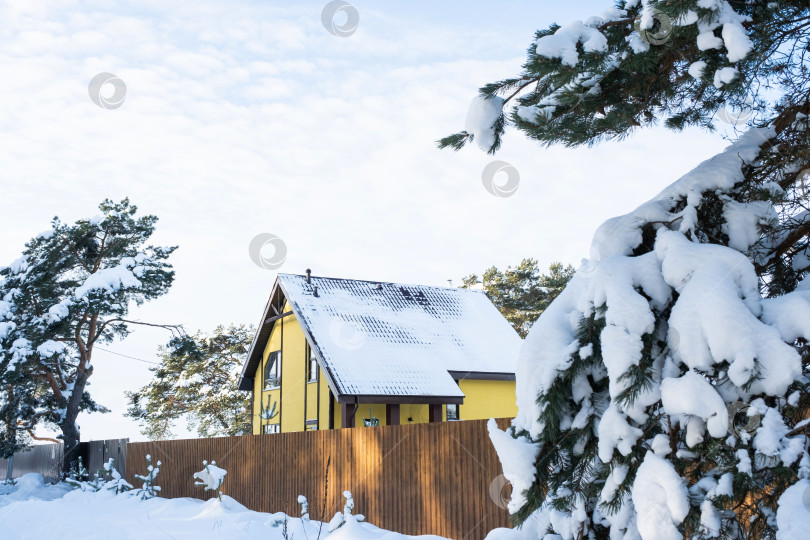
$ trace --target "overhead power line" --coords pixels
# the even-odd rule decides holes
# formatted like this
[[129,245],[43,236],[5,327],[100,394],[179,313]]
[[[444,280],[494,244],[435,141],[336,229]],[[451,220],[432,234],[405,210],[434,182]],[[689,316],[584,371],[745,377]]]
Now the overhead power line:
[[116,355],[141,362],[155,365],[159,365],[160,363],[139,358],[121,353],[110,350],[97,346],[94,347],[94,348]]

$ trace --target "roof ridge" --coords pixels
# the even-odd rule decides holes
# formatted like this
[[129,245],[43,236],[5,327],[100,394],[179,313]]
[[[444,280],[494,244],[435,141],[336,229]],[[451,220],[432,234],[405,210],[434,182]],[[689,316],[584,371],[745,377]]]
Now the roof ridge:
[[[387,281],[361,279],[324,276],[317,276],[310,273],[310,279],[328,280],[333,281],[352,282],[367,283],[375,285],[381,284],[386,285],[412,287],[418,287],[463,292],[473,292],[479,293],[483,292],[482,290],[462,287],[431,285],[427,285],[415,283],[407,283]],[[305,279],[308,277],[304,274],[278,273],[279,277],[285,276]]]

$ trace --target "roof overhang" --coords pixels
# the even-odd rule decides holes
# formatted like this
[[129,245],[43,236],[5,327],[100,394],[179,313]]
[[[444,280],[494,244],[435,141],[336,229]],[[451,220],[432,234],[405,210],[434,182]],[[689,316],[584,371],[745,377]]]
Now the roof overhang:
[[464,380],[478,380],[501,381],[516,381],[515,373],[509,372],[492,372],[470,371],[451,371],[453,370],[447,372],[457,381]]
[[463,404],[464,396],[434,396],[430,395],[426,396],[406,395],[345,395],[336,396],[339,403],[383,404]]

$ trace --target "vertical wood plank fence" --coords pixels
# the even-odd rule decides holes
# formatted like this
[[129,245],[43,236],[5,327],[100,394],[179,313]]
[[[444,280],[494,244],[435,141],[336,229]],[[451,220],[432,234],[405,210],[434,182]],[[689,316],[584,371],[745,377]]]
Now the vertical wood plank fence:
[[112,439],[110,440],[92,441],[80,444],[86,445],[83,449],[82,454],[82,458],[86,468],[91,476],[100,470],[103,471],[104,464],[108,462],[111,457],[114,461],[114,467],[120,472],[123,477],[126,477],[126,458],[128,439]]
[[[312,519],[329,521],[344,506],[343,490],[352,491],[356,511],[377,526],[411,535],[434,534],[457,540],[481,540],[492,528],[509,526],[509,517],[505,507],[508,496],[499,461],[489,439],[485,420],[467,421],[218,438],[129,443],[126,449],[126,479],[135,486],[134,473],[145,474],[146,454],[163,463],[155,484],[162,487],[161,496],[208,498],[216,495],[193,485],[192,473],[202,469],[202,460],[214,461],[228,472],[222,491],[252,510],[299,515],[298,495],[305,495],[309,501],[309,512]],[[499,427],[506,428],[509,419],[498,419]],[[327,476],[326,461],[331,460]]]
[[[481,540],[492,528],[509,526],[509,516],[505,508],[509,489],[502,475],[500,463],[488,437],[485,420],[468,421],[216,438],[129,443],[126,438],[82,443],[81,452],[86,467],[91,476],[113,457],[117,469],[135,486],[134,474],[146,472],[146,454],[163,463],[155,484],[162,486],[162,497],[210,498],[216,495],[193,485],[193,473],[202,469],[202,460],[215,461],[228,472],[222,491],[251,509],[264,512],[284,512],[290,515],[299,515],[298,494],[308,497],[310,517],[328,522],[344,505],[343,490],[352,491],[356,511],[377,526],[411,535],[432,534],[459,540]],[[30,472],[39,472],[49,481],[58,481],[63,455],[61,443],[37,446],[14,456],[14,478]],[[5,479],[6,461],[0,459],[0,479]],[[509,425],[509,419],[498,419],[501,429]]]

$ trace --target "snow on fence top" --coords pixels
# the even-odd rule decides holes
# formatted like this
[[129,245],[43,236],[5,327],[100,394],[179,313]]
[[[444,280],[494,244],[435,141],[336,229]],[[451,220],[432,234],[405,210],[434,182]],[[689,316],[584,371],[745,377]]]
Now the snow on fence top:
[[296,316],[313,341],[313,347],[341,395],[375,395],[464,397],[449,371],[514,373],[516,359],[522,340],[482,291],[319,277],[312,276],[310,284],[303,275],[279,274],[279,283]]

